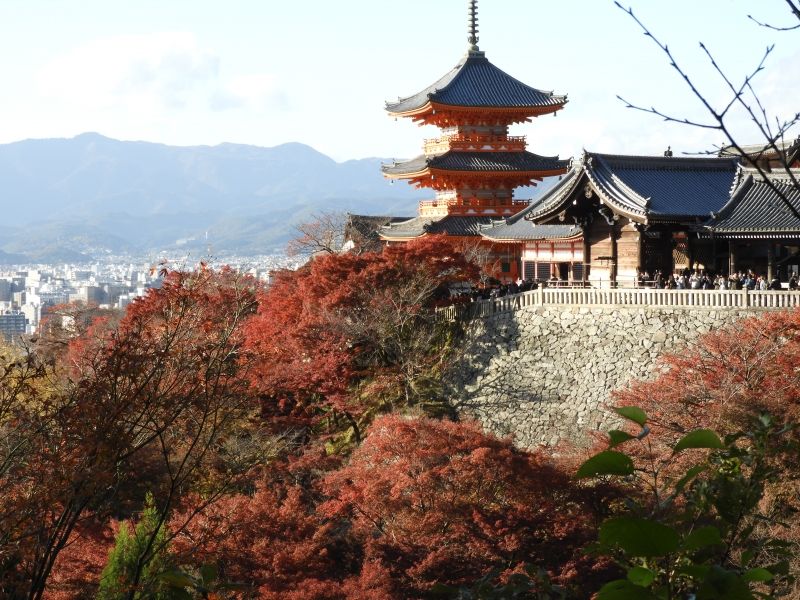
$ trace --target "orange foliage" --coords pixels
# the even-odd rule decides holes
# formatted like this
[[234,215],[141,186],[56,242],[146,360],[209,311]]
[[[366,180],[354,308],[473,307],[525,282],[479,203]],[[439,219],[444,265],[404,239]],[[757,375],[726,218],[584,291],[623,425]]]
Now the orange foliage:
[[411,419],[393,415],[375,420],[364,443],[353,453],[349,465],[326,476],[323,488],[331,498],[320,510],[332,518],[350,520],[354,534],[363,545],[365,557],[383,566],[407,593],[422,594],[436,582],[456,584],[473,582],[495,567],[509,573],[527,563],[548,568],[558,579],[591,581],[590,569],[599,566],[581,556],[580,548],[593,537],[594,522],[586,492],[577,488],[571,478],[550,464],[543,455],[514,449],[510,441],[483,434],[477,425],[427,419]]
[[[381,346],[380,342],[407,325],[416,316],[448,300],[448,283],[475,277],[475,267],[464,260],[443,237],[432,236],[410,244],[386,247],[382,253],[336,254],[317,257],[297,272],[283,272],[260,298],[258,315],[247,326],[248,347],[262,359],[253,376],[254,385],[266,396],[265,414],[292,424],[312,421],[319,407],[332,408],[341,413],[357,416],[364,408],[351,400],[352,384],[367,375],[396,370],[400,359]],[[376,329],[378,321],[384,329]]]

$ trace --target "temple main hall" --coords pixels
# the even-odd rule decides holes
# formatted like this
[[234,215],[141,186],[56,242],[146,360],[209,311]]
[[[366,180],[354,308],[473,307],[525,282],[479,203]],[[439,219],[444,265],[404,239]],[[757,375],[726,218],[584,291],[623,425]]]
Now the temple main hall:
[[[384,176],[431,190],[433,198],[419,202],[418,216],[404,220],[393,219],[376,232],[384,243],[403,243],[426,235],[445,234],[459,243],[482,246],[490,257],[494,276],[503,283],[520,279],[559,282],[566,285],[613,287],[640,285],[644,275],[689,269],[728,274],[744,269],[785,281],[800,268],[800,140],[722,149],[716,158],[676,157],[669,151],[653,156],[629,156],[586,151],[571,160],[529,152],[525,137],[509,135],[511,126],[562,110],[568,97],[528,86],[495,66],[478,46],[477,0],[469,0],[468,51],[451,71],[422,91],[386,104],[388,114],[440,128],[439,136],[424,142],[423,153],[415,158],[382,166]],[[557,176],[561,181],[533,201],[515,198],[515,189]]]

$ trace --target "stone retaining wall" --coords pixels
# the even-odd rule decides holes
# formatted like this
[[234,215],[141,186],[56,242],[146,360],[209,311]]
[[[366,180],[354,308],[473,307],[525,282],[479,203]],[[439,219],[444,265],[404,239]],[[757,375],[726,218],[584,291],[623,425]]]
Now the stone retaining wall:
[[584,440],[588,430],[607,430],[618,424],[618,420],[604,408],[612,390],[625,386],[631,379],[651,376],[660,355],[692,343],[702,334],[758,312],[740,309],[680,309],[632,307],[579,308],[550,306],[525,308],[476,320],[471,324],[463,355],[450,377],[457,391],[453,401],[460,414],[475,417],[491,431],[500,435],[512,434],[520,447],[552,445],[563,439]]

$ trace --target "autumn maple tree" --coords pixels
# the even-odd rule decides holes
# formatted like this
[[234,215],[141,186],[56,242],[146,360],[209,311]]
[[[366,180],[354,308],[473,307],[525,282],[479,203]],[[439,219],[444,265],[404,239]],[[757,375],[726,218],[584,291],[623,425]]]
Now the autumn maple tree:
[[[765,481],[757,517],[748,517],[742,522],[754,530],[754,540],[782,539],[793,546],[793,556],[798,556],[800,529],[798,494],[800,490],[800,463],[795,452],[800,439],[796,425],[800,416],[800,375],[797,370],[800,359],[800,312],[795,310],[769,313],[737,321],[736,325],[707,333],[690,350],[665,356],[660,374],[653,379],[638,381],[615,393],[615,401],[622,405],[636,405],[647,413],[648,441],[646,446],[633,447],[630,452],[648,466],[649,485],[643,483],[642,490],[652,489],[654,480],[665,486],[684,476],[688,462],[673,458],[673,448],[689,431],[710,429],[722,436],[752,438],[753,423],[766,418],[774,429],[780,432],[780,444],[772,442],[765,450],[764,468],[774,473]],[[791,573],[798,573],[800,563],[796,558],[791,566]],[[797,588],[785,593],[790,597],[800,597]],[[744,475],[749,477],[750,467],[743,465]],[[734,543],[730,552],[735,555],[737,548]],[[769,561],[769,557],[759,556],[759,560]],[[737,464],[731,464],[730,469],[738,469]]]
[[363,444],[355,450],[347,466],[326,476],[323,487],[329,500],[319,509],[331,518],[348,520],[357,539],[364,547],[364,559],[383,566],[406,594],[418,597],[438,582],[452,584],[471,582],[496,568],[507,575],[531,563],[550,571],[556,580],[574,584],[579,569],[585,583],[592,582],[592,571],[604,567],[583,556],[580,548],[593,537],[595,516],[591,501],[593,491],[579,488],[571,477],[542,454],[515,449],[510,440],[502,440],[482,432],[477,424],[391,415],[374,421]]
[[438,396],[433,384],[443,365],[444,351],[455,325],[436,318],[435,307],[449,301],[449,284],[474,278],[477,270],[442,237],[429,237],[414,243],[387,247],[380,253],[321,255],[296,272],[279,273],[275,284],[260,297],[258,315],[247,325],[248,347],[262,359],[253,372],[254,385],[263,394],[265,415],[297,424],[314,424],[323,418],[344,423],[358,442],[364,425],[375,411],[384,411],[401,405],[410,406]]
[[[255,285],[233,273],[202,270],[195,273],[169,273],[160,287],[132,305],[118,324],[102,318],[71,341],[58,366],[45,371],[29,358],[11,365],[11,377],[22,386],[12,397],[13,418],[5,419],[2,461],[8,466],[0,474],[0,483],[6,490],[0,521],[0,549],[8,593],[34,598],[41,597],[57,558],[87,517],[140,508],[146,487],[153,492],[161,523],[187,492],[202,488],[205,499],[196,509],[216,499],[240,471],[227,468],[225,461],[235,462],[235,457],[220,454],[219,448],[237,435],[237,429],[254,407],[245,378],[239,375],[248,368],[242,350],[241,324],[255,309]],[[138,560],[131,585],[156,549],[154,535]],[[35,386],[27,373],[32,368],[39,369]]]

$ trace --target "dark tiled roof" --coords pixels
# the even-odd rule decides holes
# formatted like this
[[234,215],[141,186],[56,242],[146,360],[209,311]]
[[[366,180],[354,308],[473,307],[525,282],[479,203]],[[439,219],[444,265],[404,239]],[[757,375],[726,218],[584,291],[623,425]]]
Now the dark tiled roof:
[[624,212],[655,218],[699,217],[707,218],[710,212],[720,209],[729,199],[738,167],[738,159],[724,158],[636,157],[596,154],[589,154],[585,170],[595,186],[611,203]]
[[509,219],[509,223],[513,221],[528,219],[532,219],[551,210],[555,207],[560,206],[573,191],[580,182],[583,171],[580,163],[573,163],[572,167],[561,179],[557,184],[533,202],[526,208]]
[[[777,157],[777,152],[772,148],[770,144],[752,144],[739,146],[747,157],[754,158],[760,156],[764,158],[773,158]],[[780,152],[784,152],[789,156],[796,155],[800,145],[800,137],[793,140],[776,141],[775,146]],[[738,157],[742,155],[732,145],[720,148],[719,156],[726,157]]]
[[381,227],[378,232],[381,237],[389,239],[396,238],[401,239],[418,237],[426,233],[426,226],[432,222],[432,219],[428,217],[416,217],[401,222],[388,225]]
[[377,249],[380,243],[379,230],[384,226],[391,224],[408,221],[411,217],[398,217],[348,214],[347,222],[345,228],[345,236],[346,240],[358,241],[369,249]]
[[416,94],[393,103],[387,103],[386,110],[391,113],[402,113],[418,109],[426,105],[429,101],[452,106],[513,108],[560,106],[567,102],[566,96],[558,96],[550,92],[539,90],[526,85],[493,65],[485,56],[483,52],[469,52],[450,72],[433,84]]
[[417,217],[401,223],[382,228],[379,233],[384,239],[403,239],[417,237],[426,234],[445,234],[455,236],[476,236],[480,234],[481,227],[492,223],[492,217],[484,216],[446,216],[439,219],[435,219],[428,217]]
[[[738,158],[695,158],[610,155],[586,152],[581,160],[573,163],[573,172],[565,178],[568,182],[584,173],[600,197],[615,210],[633,217],[638,217],[651,221],[665,221],[708,217],[709,213],[720,209],[728,200],[736,178]],[[573,190],[567,184],[558,186],[546,194],[540,203],[529,214],[534,218],[559,208]]]
[[[800,220],[791,212],[777,193],[765,182],[765,181],[748,174],[731,196],[730,200],[708,224],[710,230],[718,234],[732,234],[781,233],[800,234]],[[785,180],[775,179],[773,183],[796,210],[800,212],[800,190]]]
[[454,171],[515,172],[548,171],[566,171],[569,161],[560,160],[556,157],[544,157],[528,152],[466,152],[450,151],[440,155],[431,157],[419,156],[409,161],[382,166],[383,172],[388,175],[401,175],[421,172],[428,168]]
[[571,238],[582,234],[580,226],[569,224],[550,224],[540,225],[524,219],[520,219],[513,222],[503,222],[481,230],[481,235],[487,239],[496,241],[515,240],[524,241],[558,239]]

